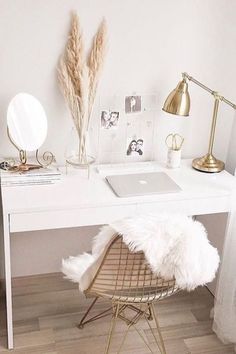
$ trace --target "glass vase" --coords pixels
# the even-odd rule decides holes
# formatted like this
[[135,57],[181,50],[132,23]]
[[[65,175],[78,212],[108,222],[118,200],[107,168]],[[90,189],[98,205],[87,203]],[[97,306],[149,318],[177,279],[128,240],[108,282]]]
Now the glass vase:
[[66,163],[76,168],[88,168],[91,164],[95,162],[95,158],[91,155],[91,151],[88,132],[86,132],[83,136],[81,140],[75,127],[73,127],[69,135],[68,140],[66,147],[65,158],[66,156]]

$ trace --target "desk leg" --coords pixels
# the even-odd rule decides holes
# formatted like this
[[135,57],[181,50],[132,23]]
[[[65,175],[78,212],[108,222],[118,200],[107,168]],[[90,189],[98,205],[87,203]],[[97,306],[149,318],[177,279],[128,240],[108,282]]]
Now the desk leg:
[[12,307],[12,292],[11,271],[11,264],[10,243],[10,238],[9,225],[10,221],[9,218],[10,218],[9,214],[5,214],[4,216],[3,214],[3,223],[4,241],[5,271],[5,283],[6,301],[7,323],[8,346],[9,350],[13,348],[13,328]]
[[236,315],[235,309],[236,283],[235,273],[236,265],[235,253],[236,245],[236,195],[233,195],[232,209],[228,215],[228,221],[225,235],[225,239],[219,277],[217,287],[214,310],[214,321],[213,328],[216,333],[221,340],[226,343],[235,343],[236,339],[235,331]]

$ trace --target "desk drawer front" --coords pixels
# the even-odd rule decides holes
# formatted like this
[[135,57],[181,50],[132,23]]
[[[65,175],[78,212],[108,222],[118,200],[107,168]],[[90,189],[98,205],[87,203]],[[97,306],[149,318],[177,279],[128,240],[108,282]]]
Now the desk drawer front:
[[181,213],[189,215],[198,215],[219,213],[224,212],[228,212],[230,209],[230,203],[228,197],[219,197],[221,198],[195,199],[190,199],[175,201],[169,201],[165,203],[159,202],[149,203],[145,203],[137,205],[137,213],[157,213],[161,212],[172,213],[172,212],[177,213]]
[[122,206],[115,206],[95,208],[86,208],[67,210],[62,210],[42,212],[11,214],[10,219],[10,232],[20,232],[27,231],[40,230],[75,227],[94,225],[100,225],[109,223],[113,221],[124,217],[131,216],[135,215],[136,209],[136,205],[124,205]]

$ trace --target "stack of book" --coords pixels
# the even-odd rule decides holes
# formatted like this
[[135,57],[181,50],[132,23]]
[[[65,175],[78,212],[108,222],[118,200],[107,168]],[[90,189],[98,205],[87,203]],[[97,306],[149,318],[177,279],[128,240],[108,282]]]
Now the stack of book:
[[15,186],[38,185],[46,185],[53,184],[61,180],[61,173],[58,168],[49,167],[47,168],[42,168],[30,170],[26,172],[13,172],[1,170],[1,185],[6,187]]

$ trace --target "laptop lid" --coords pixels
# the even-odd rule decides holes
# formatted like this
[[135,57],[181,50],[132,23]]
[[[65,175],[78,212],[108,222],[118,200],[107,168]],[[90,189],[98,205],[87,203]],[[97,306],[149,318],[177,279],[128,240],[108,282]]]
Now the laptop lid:
[[147,173],[143,173],[120,175],[116,175],[106,176],[106,180],[114,192],[118,197],[126,197],[147,195],[168,193],[172,193],[181,191],[181,189],[166,173],[162,172],[151,172]]

